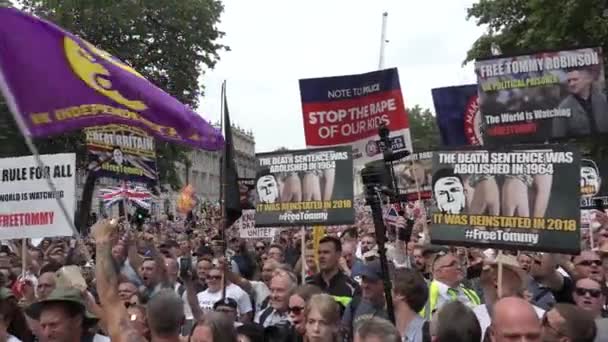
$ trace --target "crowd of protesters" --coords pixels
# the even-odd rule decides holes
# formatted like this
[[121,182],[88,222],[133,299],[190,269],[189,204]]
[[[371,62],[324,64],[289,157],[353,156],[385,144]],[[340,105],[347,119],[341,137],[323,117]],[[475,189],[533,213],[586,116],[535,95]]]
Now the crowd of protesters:
[[300,229],[283,229],[272,239],[241,239],[231,231],[221,232],[217,209],[188,222],[167,217],[137,225],[114,219],[102,219],[93,225],[90,235],[83,239],[67,238],[45,239],[37,246],[19,241],[4,241],[0,253],[0,341],[190,341],[194,342],[275,341],[358,341],[363,342],[386,341],[574,341],[608,341],[607,297],[608,247],[608,217],[599,211],[595,216],[597,223],[593,232],[598,250],[587,249],[577,256],[475,249],[432,245],[428,242],[426,222],[420,214],[407,238],[398,232],[408,225],[401,217],[389,225],[386,248],[389,265],[394,323],[390,321],[385,296],[385,281],[380,262],[376,236],[368,212],[358,210],[356,226],[328,229],[316,248],[308,231],[302,254]]

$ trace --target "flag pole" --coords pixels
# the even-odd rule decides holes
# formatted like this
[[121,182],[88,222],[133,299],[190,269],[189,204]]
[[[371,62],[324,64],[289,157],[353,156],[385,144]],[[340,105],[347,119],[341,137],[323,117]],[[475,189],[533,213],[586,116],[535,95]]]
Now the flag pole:
[[[28,129],[20,114],[21,112],[1,70],[0,71],[0,88],[6,100],[8,106],[15,120],[17,125],[23,136],[27,147],[33,155],[36,163],[39,168],[44,169],[45,165],[41,158],[38,150],[31,137]],[[59,196],[55,196],[56,201],[58,204],[62,213],[66,219],[70,228],[77,239],[81,239],[80,233],[77,229],[73,221],[73,217],[69,213],[63,201]],[[50,177],[45,177],[47,184],[52,192],[56,193],[57,189]],[[86,257],[90,260],[88,253],[84,253]]]
[[381,70],[384,68],[384,52],[387,41],[386,36],[387,21],[388,17],[388,12],[384,12],[382,15],[382,23],[380,48],[378,69]]
[[[225,144],[220,157],[220,198],[221,212],[220,235],[222,242],[222,253],[226,261],[224,265],[225,269],[222,272],[222,289],[221,298],[223,301],[226,297],[226,274],[228,271],[230,262],[226,257],[227,244],[226,239],[226,229],[227,219],[226,215],[225,194],[226,176],[225,171],[226,167],[225,154],[226,145]],[[221,107],[220,130],[223,132],[224,128],[225,102],[226,82],[224,79],[221,89]]]

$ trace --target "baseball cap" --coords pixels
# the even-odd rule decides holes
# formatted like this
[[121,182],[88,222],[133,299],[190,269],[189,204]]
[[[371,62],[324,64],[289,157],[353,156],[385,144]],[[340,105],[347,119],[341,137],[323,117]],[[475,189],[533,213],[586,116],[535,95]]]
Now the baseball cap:
[[373,281],[377,281],[383,279],[382,269],[379,260],[374,260],[369,262],[364,263],[362,267],[359,270],[354,276],[364,277]]
[[237,309],[237,302],[232,298],[227,297],[225,298],[220,300],[214,303],[213,308],[214,310],[221,306],[230,307],[234,309]]

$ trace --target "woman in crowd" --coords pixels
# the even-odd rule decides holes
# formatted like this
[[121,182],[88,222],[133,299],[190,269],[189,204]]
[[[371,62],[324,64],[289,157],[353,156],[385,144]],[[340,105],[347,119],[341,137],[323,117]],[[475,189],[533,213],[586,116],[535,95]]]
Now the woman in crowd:
[[203,317],[193,328],[189,338],[189,342],[238,342],[238,341],[235,329],[232,323],[226,318],[224,314],[212,311],[205,314]]
[[306,331],[306,323],[304,311],[306,307],[306,303],[310,300],[313,295],[321,294],[322,290],[315,286],[311,285],[303,285],[296,288],[296,289],[289,299],[288,311],[290,320],[293,325],[295,338],[294,341],[302,341]]
[[339,305],[334,298],[327,294],[316,294],[311,297],[305,309],[305,334],[304,341],[309,342],[337,342],[341,340],[340,331],[341,314]]
[[5,288],[0,288],[0,341],[15,342],[23,341],[24,342],[34,341],[34,336],[28,328],[26,320],[23,312],[19,306],[17,300],[10,290]]

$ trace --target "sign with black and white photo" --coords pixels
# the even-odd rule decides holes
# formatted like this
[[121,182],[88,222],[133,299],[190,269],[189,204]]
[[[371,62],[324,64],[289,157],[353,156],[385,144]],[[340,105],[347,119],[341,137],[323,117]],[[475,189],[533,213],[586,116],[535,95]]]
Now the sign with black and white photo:
[[238,180],[241,209],[245,210],[250,209],[255,209],[256,199],[255,182],[255,178],[239,178]]
[[255,186],[257,195],[255,222],[255,227],[264,227],[329,225],[354,224],[353,187],[353,171],[352,148],[348,146],[337,146],[329,148],[287,151],[256,154],[258,166]]
[[596,201],[600,201],[604,208],[608,208],[608,182],[602,180],[608,180],[608,161],[604,160],[596,160],[583,158],[581,161],[580,180],[581,192],[581,208],[588,209],[597,209]]
[[394,170],[397,181],[397,186],[399,190],[399,194],[403,201],[416,201],[419,199],[427,199],[431,198],[432,168],[432,152],[423,152],[419,153],[414,153],[399,161],[394,163]]
[[85,129],[87,148],[89,152],[89,170],[99,177],[107,177],[135,182],[148,183],[157,183],[156,151],[153,137],[149,135],[140,128],[123,125],[107,125],[105,126],[97,126]]
[[576,254],[580,249],[580,208],[579,204],[580,185],[578,181],[581,163],[579,151],[574,147],[566,145],[535,145],[520,149],[445,151],[434,152],[432,190],[436,205],[431,212],[431,242],[437,244],[492,247],[506,249],[532,250]]
[[499,56],[476,61],[475,68],[478,79],[479,105],[482,116],[482,128],[485,145],[494,145],[530,142],[542,142],[553,139],[577,137],[608,133],[608,104],[606,98],[602,48],[584,48],[572,50],[545,52],[516,56]]

